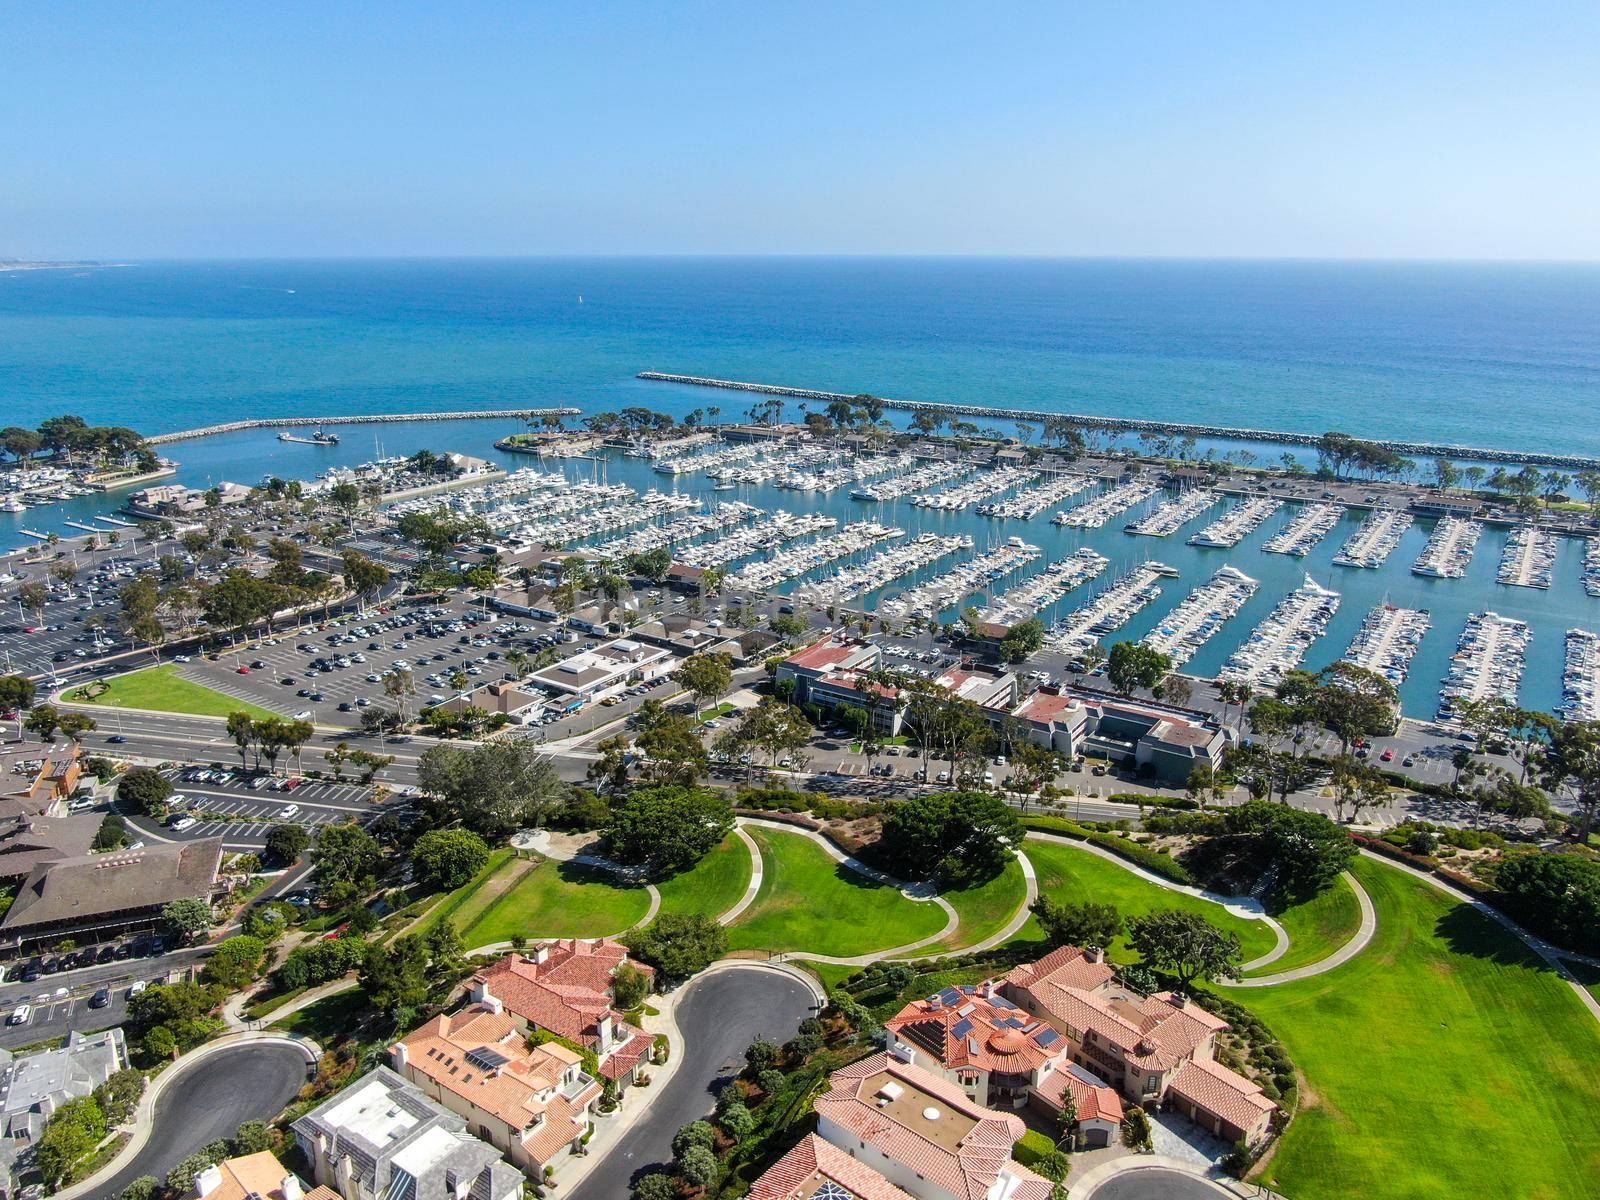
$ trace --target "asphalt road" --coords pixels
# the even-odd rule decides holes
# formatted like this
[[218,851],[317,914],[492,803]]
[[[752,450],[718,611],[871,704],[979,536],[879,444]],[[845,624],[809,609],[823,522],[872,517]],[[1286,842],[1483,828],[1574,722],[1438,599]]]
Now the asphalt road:
[[115,1198],[132,1181],[147,1174],[162,1178],[177,1163],[211,1141],[232,1136],[239,1125],[247,1121],[273,1118],[288,1104],[306,1081],[307,1058],[300,1049],[288,1043],[248,1043],[208,1055],[167,1085],[156,1105],[150,1137],[131,1163],[94,1193],[95,1197]]
[[1208,1181],[1186,1173],[1165,1168],[1151,1167],[1127,1172],[1110,1178],[1089,1194],[1088,1200],[1217,1200],[1234,1194]]
[[792,1036],[801,1021],[813,1012],[813,996],[803,984],[777,971],[757,967],[720,971],[689,983],[675,1014],[683,1037],[684,1058],[675,1075],[650,1101],[648,1109],[572,1194],[570,1200],[615,1200],[627,1196],[636,1177],[647,1168],[671,1161],[671,1138],[684,1125],[707,1114],[713,1108],[715,1093],[743,1067],[743,1052],[752,1041],[763,1036],[780,1043]]

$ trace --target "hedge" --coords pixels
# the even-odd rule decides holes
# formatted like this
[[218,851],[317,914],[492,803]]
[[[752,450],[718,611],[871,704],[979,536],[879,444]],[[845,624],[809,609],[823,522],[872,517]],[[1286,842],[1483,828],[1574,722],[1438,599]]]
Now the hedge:
[[1137,805],[1144,808],[1162,808],[1188,811],[1197,810],[1200,806],[1198,801],[1189,797],[1138,794],[1134,793],[1116,793],[1106,797],[1107,802],[1128,805]]
[[1042,832],[1048,832],[1087,842],[1102,848],[1144,869],[1177,883],[1191,885],[1195,884],[1194,878],[1186,868],[1169,854],[1161,853],[1132,840],[1090,829],[1067,818],[1044,816],[1026,816],[1021,819],[1025,827]]

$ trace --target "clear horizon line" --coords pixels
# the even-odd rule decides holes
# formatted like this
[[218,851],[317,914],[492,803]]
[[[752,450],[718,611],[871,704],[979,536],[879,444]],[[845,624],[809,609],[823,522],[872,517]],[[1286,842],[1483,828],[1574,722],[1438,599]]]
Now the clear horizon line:
[[182,263],[364,262],[480,262],[590,260],[635,261],[735,260],[752,261],[977,261],[1048,262],[1246,263],[1595,266],[1600,264],[1600,258],[1387,256],[1252,255],[1156,254],[1069,254],[986,252],[770,252],[654,251],[632,252],[590,251],[551,251],[545,252],[372,254],[180,255],[66,258],[0,257],[0,274],[27,268],[106,266]]

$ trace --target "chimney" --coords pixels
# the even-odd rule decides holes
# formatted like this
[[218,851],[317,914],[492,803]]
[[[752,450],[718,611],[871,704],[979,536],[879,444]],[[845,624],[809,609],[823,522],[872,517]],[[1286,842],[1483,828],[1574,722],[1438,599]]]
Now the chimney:
[[285,1200],[302,1200],[303,1191],[299,1178],[291,1173],[285,1176],[280,1185],[280,1189]]
[[1174,991],[1169,996],[1169,1001],[1174,1008],[1181,1010],[1186,1009],[1189,1005],[1189,999],[1186,994]]
[[209,1165],[195,1176],[195,1188],[196,1196],[202,1200],[219,1188],[222,1182],[222,1173],[218,1165]]
[[478,1003],[490,1012],[498,1015],[503,1012],[504,1006],[502,1001],[488,992],[485,986],[481,996],[476,998]]
[[532,961],[536,964],[543,964],[548,961],[550,952],[547,944],[542,944],[534,948],[532,956]]
[[408,1063],[408,1048],[404,1042],[397,1042],[391,1048],[391,1061],[397,1073],[403,1073]]
[[1098,946],[1089,946],[1084,948],[1083,955],[1084,960],[1091,963],[1100,963],[1104,957],[1102,948]]

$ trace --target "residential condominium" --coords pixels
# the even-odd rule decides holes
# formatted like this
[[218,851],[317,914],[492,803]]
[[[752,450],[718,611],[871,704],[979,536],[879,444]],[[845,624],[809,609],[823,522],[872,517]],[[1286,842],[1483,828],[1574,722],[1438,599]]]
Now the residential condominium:
[[327,1187],[317,1187],[307,1192],[297,1177],[283,1166],[271,1151],[261,1151],[224,1160],[200,1171],[195,1178],[192,1200],[338,1200],[338,1194]]
[[511,1016],[524,1033],[538,1031],[553,1034],[595,1053],[602,1078],[613,1082],[620,1093],[638,1079],[653,1050],[653,1038],[628,1022],[613,1006],[614,982],[618,971],[625,966],[653,978],[655,968],[630,961],[626,947],[612,939],[560,939],[535,946],[525,954],[511,954],[478,971],[471,979],[469,994],[473,1002]]
[[129,1065],[122,1029],[115,1028],[92,1034],[69,1032],[65,1046],[14,1056],[9,1050],[0,1050],[0,1172],[0,1196],[16,1196],[18,1177],[27,1170],[39,1138],[52,1115],[68,1102],[88,1096],[113,1074]]
[[390,1048],[394,1070],[442,1106],[462,1117],[475,1135],[503,1152],[512,1165],[534,1177],[574,1150],[591,1130],[591,1109],[602,1093],[602,1084],[584,1072],[582,1055],[557,1041],[534,1046],[521,1031],[515,1018],[485,1005],[473,1005],[454,1015],[439,1015]]
[[493,1147],[467,1133],[465,1120],[435,1102],[390,1069],[380,1066],[294,1122],[291,1129],[318,1185],[336,1190],[344,1200],[468,1200],[522,1200],[524,1177]]

